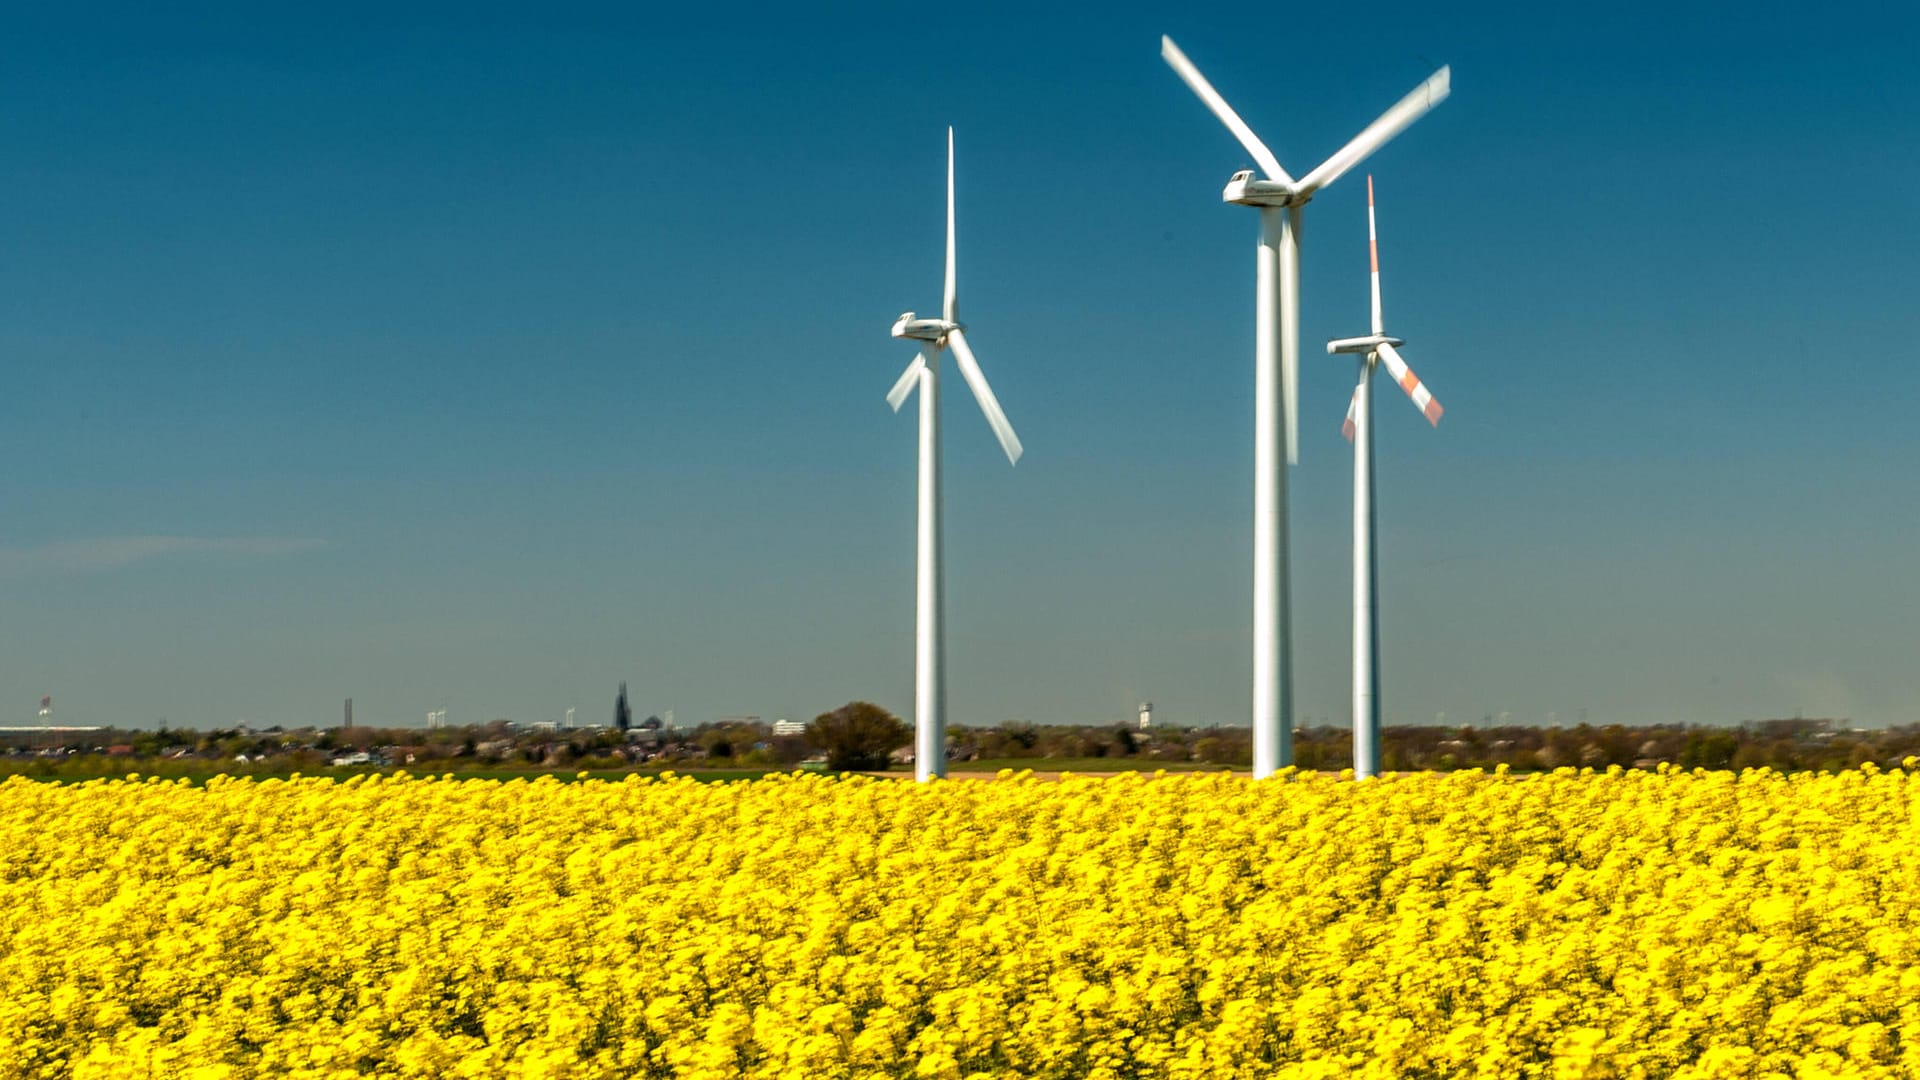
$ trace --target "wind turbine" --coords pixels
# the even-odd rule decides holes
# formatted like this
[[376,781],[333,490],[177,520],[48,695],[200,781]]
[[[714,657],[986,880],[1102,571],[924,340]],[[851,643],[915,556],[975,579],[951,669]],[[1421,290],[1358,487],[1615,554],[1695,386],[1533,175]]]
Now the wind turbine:
[[919,341],[919,350],[886,397],[896,413],[917,386],[920,392],[916,606],[915,771],[917,782],[946,775],[942,620],[942,577],[940,502],[939,369],[940,353],[950,348],[962,374],[1011,463],[1016,463],[1024,451],[968,344],[963,324],[958,321],[953,166],[953,133],[948,128],[947,233],[943,309],[941,318],[919,318],[911,311],[901,314],[890,330],[893,337]]
[[1350,400],[1343,432],[1354,445],[1353,594],[1353,750],[1355,778],[1371,778],[1378,774],[1380,734],[1377,607],[1374,508],[1372,480],[1373,456],[1371,377],[1377,364],[1384,363],[1390,375],[1436,428],[1444,410],[1396,351],[1404,340],[1384,333],[1372,179],[1368,177],[1368,209],[1371,276],[1371,335],[1328,341],[1329,354],[1360,354],[1358,382]]
[[1320,189],[1333,182],[1443,100],[1450,91],[1450,67],[1441,68],[1320,165],[1296,182],[1179,48],[1163,34],[1161,56],[1232,133],[1260,167],[1264,180],[1247,169],[1234,173],[1222,194],[1225,202],[1255,207],[1261,212],[1256,265],[1254,668],[1252,715],[1255,778],[1262,778],[1292,763],[1292,699],[1286,477],[1279,460],[1283,438],[1287,464],[1297,463],[1299,243],[1303,208]]

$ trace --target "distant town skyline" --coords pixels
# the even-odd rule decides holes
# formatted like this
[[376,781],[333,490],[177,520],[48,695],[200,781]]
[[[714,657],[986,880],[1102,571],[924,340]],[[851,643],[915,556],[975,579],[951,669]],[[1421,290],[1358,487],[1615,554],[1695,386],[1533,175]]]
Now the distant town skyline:
[[[1918,12],[1850,4],[1722,12],[1640,3],[1568,11],[1484,5],[1210,13],[1127,2],[1102,11],[991,8],[945,33],[939,79],[900,49],[913,30],[889,7],[736,11],[442,6],[275,11],[234,4],[15,11],[0,45],[0,338],[12,406],[0,436],[0,720],[30,724],[45,693],[65,725],[336,725],[350,695],[360,724],[606,716],[624,679],[637,716],[809,718],[857,699],[912,712],[914,431],[882,399],[910,353],[886,335],[894,312],[937,308],[946,125],[954,125],[972,342],[1027,451],[1012,471],[962,395],[946,402],[947,666],[951,723],[1129,723],[1144,700],[1165,725],[1245,724],[1249,691],[1252,245],[1245,211],[1219,202],[1228,175],[1250,163],[1156,54],[1171,33],[1286,161],[1317,161],[1440,63],[1452,65],[1452,98],[1375,158],[1387,306],[1448,413],[1437,431],[1403,408],[1378,415],[1382,710],[1392,723],[1518,718],[1719,725],[1802,714],[1874,726],[1920,722],[1920,579],[1908,571],[1920,516],[1906,464],[1918,457],[1915,280]],[[1349,178],[1317,198],[1303,244],[1302,464],[1292,471],[1296,718],[1347,717],[1351,454],[1339,435],[1352,369],[1319,349],[1366,317],[1365,190]]]

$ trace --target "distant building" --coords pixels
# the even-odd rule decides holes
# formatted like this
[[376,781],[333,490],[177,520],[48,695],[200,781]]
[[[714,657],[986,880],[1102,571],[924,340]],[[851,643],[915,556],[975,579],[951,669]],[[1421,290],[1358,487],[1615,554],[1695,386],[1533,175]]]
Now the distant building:
[[614,716],[615,727],[622,732],[628,731],[632,725],[632,711],[628,702],[627,685],[623,680],[620,685],[616,701]]
[[1153,703],[1145,702],[1138,705],[1138,729],[1145,730],[1150,728],[1152,724]]
[[774,736],[796,736],[804,734],[807,726],[804,722],[782,718],[777,720],[773,723],[771,731]]

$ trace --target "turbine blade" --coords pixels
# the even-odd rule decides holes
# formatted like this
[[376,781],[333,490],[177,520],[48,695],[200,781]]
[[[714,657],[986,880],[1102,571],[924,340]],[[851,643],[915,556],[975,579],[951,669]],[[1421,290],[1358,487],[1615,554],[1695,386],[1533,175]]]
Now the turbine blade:
[[994,433],[1011,463],[1017,463],[1023,452],[1021,444],[978,364],[962,330],[955,330],[948,334],[948,342],[953,351],[961,372],[972,391]]
[[943,298],[943,318],[950,322],[957,321],[957,290],[953,131],[950,125],[948,133],[947,208],[947,231],[944,293]]
[[914,388],[918,386],[920,376],[925,368],[925,356],[917,354],[912,360],[887,395],[887,400],[893,411],[898,412]]
[[1291,276],[1291,294],[1284,303],[1290,313],[1291,329],[1285,331],[1281,350],[1285,400],[1285,439],[1288,465],[1297,465],[1299,458],[1299,359],[1298,350],[1299,304],[1299,274],[1298,263],[1303,211],[1301,205],[1287,207],[1288,218],[1292,239],[1293,272]]
[[1356,386],[1347,408],[1342,428],[1342,433],[1345,439],[1350,443],[1354,441],[1356,433],[1355,419],[1360,392],[1360,388]]
[[1444,411],[1440,404],[1407,365],[1392,345],[1383,343],[1378,347],[1378,353],[1386,365],[1390,375],[1428,419],[1431,425],[1436,427]]
[[1295,183],[1280,165],[1273,154],[1217,92],[1199,70],[1168,36],[1162,35],[1162,58],[1223,123],[1250,154],[1268,178],[1292,187]]
[[1297,190],[1309,194],[1331,183],[1445,99],[1450,94],[1450,67],[1443,67],[1377,119],[1346,145],[1301,180]]
[[1380,275],[1375,224],[1373,177],[1368,175],[1368,201],[1369,239],[1371,274],[1371,305],[1372,333],[1379,335],[1384,334],[1383,313],[1382,308]]

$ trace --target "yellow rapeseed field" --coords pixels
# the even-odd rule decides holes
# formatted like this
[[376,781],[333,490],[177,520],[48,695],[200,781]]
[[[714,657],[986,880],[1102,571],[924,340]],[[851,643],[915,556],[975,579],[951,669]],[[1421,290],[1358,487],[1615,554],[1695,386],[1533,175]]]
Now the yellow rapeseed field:
[[387,779],[44,784],[15,778],[0,785],[0,1077],[1510,1077],[1920,1076],[1920,786],[1902,770],[1836,775],[1680,772],[1407,775],[1367,783],[1300,773],[1258,783],[1222,774],[931,783],[796,776],[735,784]]

